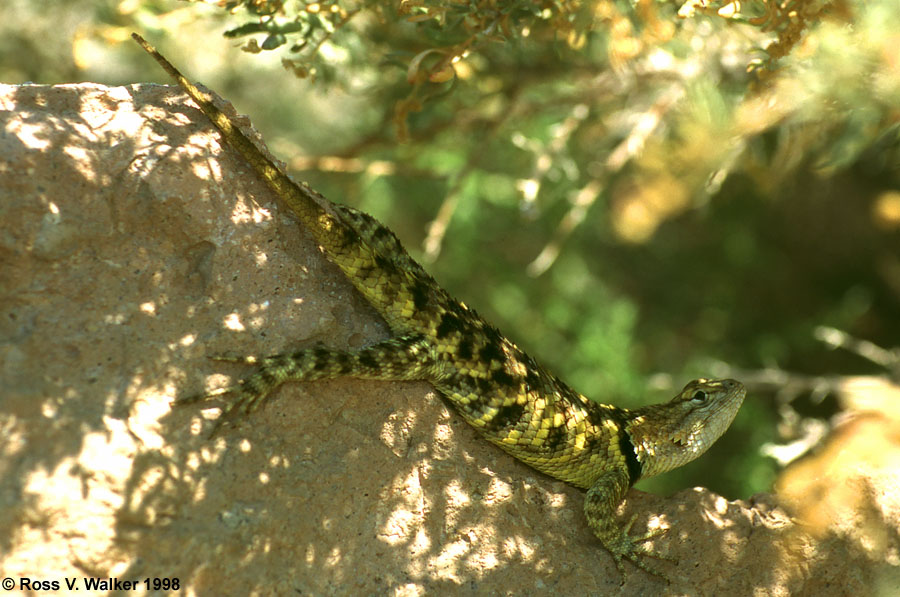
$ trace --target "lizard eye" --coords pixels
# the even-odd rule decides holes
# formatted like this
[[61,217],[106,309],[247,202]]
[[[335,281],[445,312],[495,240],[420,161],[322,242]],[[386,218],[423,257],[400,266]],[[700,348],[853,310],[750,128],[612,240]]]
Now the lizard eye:
[[702,390],[697,390],[692,394],[691,399],[693,401],[701,404],[707,401],[707,393]]

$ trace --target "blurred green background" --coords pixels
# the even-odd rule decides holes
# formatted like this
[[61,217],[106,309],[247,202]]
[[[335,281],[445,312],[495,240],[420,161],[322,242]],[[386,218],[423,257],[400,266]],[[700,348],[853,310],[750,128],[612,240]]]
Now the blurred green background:
[[751,392],[732,428],[704,459],[638,487],[662,493],[702,484],[732,499],[770,489],[780,464],[763,454],[763,446],[802,441],[806,421],[830,421],[841,409],[827,381],[854,373],[900,377],[900,368],[859,356],[853,337],[894,348],[900,335],[900,4],[895,0],[748,2],[565,1],[547,2],[434,1],[374,2],[177,2],[173,0],[5,0],[0,6],[0,82],[52,84],[87,81],[115,85],[168,80],[127,35],[138,30],[187,74],[234,102],[295,174],[331,199],[367,210],[389,226],[447,289],[473,307],[575,388],[599,401],[630,407],[666,400],[694,377],[734,376],[746,382]]

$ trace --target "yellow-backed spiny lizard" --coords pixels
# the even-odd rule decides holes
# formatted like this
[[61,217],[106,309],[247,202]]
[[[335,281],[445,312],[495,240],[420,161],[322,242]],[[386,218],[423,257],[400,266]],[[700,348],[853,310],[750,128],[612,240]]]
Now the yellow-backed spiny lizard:
[[624,559],[651,573],[667,578],[639,556],[655,556],[644,543],[662,531],[633,536],[629,533],[634,519],[622,525],[615,515],[628,490],[636,481],[681,466],[705,452],[731,424],[745,396],[745,388],[735,380],[693,380],[669,402],[631,410],[594,403],[551,374],[467,306],[453,298],[409,256],[394,234],[372,217],[351,208],[329,204],[317,193],[283,173],[212,101],[212,97],[192,84],[140,36],[133,35],[200,107],[227,140],[312,233],[317,243],[386,321],[393,335],[390,339],[353,352],[317,348],[248,361],[259,365],[258,371],[234,386],[199,396],[230,395],[219,422],[240,411],[251,412],[283,382],[348,376],[385,380],[425,380],[431,383],[484,438],[541,472],[588,491],[583,508],[589,525],[624,575]]

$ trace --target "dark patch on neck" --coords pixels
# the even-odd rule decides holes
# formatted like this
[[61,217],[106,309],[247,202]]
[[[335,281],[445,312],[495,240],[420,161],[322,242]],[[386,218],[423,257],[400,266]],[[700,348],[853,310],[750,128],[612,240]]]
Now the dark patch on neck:
[[604,420],[611,420],[615,423],[617,440],[619,450],[625,460],[629,478],[629,486],[633,486],[641,477],[643,467],[637,456],[637,452],[630,435],[627,430],[627,424],[630,418],[627,412],[615,407],[592,404],[586,409],[589,422],[598,428],[602,427]]
[[626,430],[625,426],[621,425],[618,430],[619,450],[625,459],[629,477],[629,486],[633,486],[641,477],[642,473],[642,465],[638,459],[636,449],[631,439],[630,435]]

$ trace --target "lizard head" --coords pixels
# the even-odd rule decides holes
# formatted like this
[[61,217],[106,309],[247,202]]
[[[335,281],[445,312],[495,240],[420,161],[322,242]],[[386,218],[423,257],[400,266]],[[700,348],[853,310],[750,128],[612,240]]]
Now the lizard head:
[[731,379],[713,380],[701,378],[688,383],[681,392],[668,402],[633,410],[626,429],[630,436],[642,468],[641,479],[676,468],[693,460],[705,452],[727,429],[735,417],[746,395],[746,390],[740,382]]

